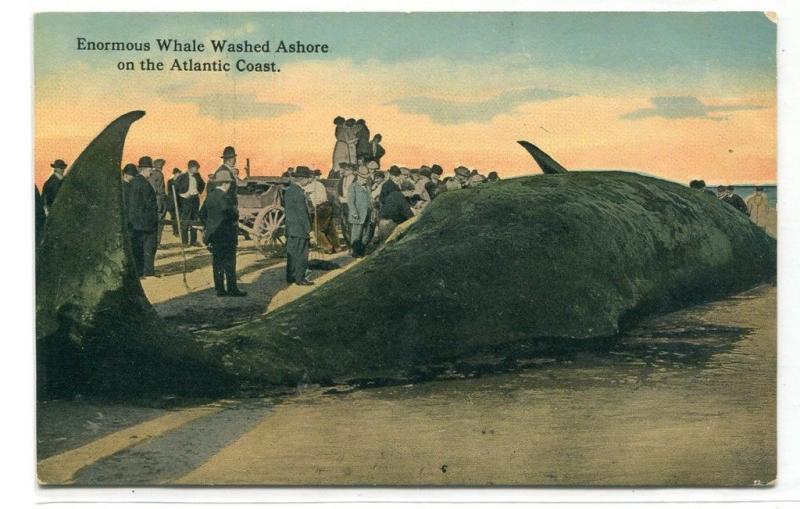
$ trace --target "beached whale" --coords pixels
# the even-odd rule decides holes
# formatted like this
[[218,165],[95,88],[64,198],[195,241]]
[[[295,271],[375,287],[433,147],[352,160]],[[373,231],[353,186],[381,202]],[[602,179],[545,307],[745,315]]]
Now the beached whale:
[[[86,345],[86,337],[103,348],[93,348],[90,365],[114,364],[117,344],[125,340],[147,351],[152,365],[158,366],[164,356],[171,362],[185,350],[194,368],[228,379],[271,385],[397,375],[434,363],[462,358],[487,349],[497,353],[528,342],[546,339],[567,344],[575,340],[611,337],[640,317],[722,297],[776,278],[776,243],[744,215],[714,197],[665,180],[624,172],[558,172],[506,180],[441,194],[409,229],[381,250],[305,296],[251,322],[225,330],[178,338],[158,325],[161,334],[172,338],[167,342],[153,339],[152,327],[138,334],[127,327],[127,317],[103,305],[104,301],[137,303],[143,322],[158,324],[143,299],[139,280],[130,276],[130,251],[123,238],[119,200],[104,203],[113,213],[96,216],[94,234],[72,232],[86,217],[89,205],[105,194],[119,194],[119,155],[128,125],[141,115],[131,113],[115,121],[87,148],[66,177],[37,262],[37,337],[41,345]],[[52,244],[77,234],[84,239],[58,251]],[[65,298],[56,280],[69,281],[73,297]],[[92,188],[69,182],[94,179]],[[136,381],[138,364],[125,375]]]

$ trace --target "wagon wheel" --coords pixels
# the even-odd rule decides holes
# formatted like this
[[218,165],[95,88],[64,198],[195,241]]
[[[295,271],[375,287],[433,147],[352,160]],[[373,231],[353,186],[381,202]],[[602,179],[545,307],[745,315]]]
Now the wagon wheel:
[[286,244],[285,229],[285,217],[283,207],[278,204],[274,204],[262,209],[256,216],[253,226],[254,231],[258,248],[261,253],[268,257],[276,255]]

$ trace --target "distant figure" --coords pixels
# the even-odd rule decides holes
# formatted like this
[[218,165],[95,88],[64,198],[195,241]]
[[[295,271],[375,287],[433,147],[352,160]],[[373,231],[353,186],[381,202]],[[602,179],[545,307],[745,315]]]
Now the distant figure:
[[170,216],[170,221],[172,228],[173,235],[177,237],[179,234],[179,225],[177,219],[177,214],[180,210],[176,210],[174,187],[175,180],[181,173],[181,169],[177,168],[173,168],[171,177],[168,180],[166,184],[166,195],[167,211]]
[[216,175],[214,189],[210,191],[198,214],[204,226],[204,242],[212,253],[212,268],[214,284],[217,296],[227,296],[238,297],[245,296],[246,292],[239,290],[236,279],[236,254],[238,239],[238,210],[231,198],[229,190],[235,183],[232,175],[228,172],[220,172]]
[[309,244],[309,235],[311,231],[311,224],[309,216],[309,203],[303,188],[311,182],[313,175],[309,168],[302,166],[297,166],[290,180],[290,184],[284,192],[285,233],[287,238],[286,247],[287,256],[286,277],[287,283],[303,286],[314,285],[305,277],[308,266]]
[[348,162],[355,165],[357,161],[357,149],[358,135],[357,133],[359,129],[356,125],[355,119],[351,118],[345,121],[344,128],[344,134],[345,140],[348,146]]
[[[350,162],[350,150],[348,145],[347,130],[345,123],[345,119],[338,115],[333,122],[335,126],[335,136],[336,140],[333,152],[332,163],[332,171],[338,172],[340,167],[339,164],[342,162]],[[330,177],[334,179],[338,177]]]
[[199,218],[200,200],[200,196],[206,188],[206,184],[199,172],[200,164],[195,160],[190,160],[187,164],[187,172],[182,173],[175,179],[174,187],[178,197],[181,226],[180,231],[181,241],[184,245],[197,246],[197,230],[185,222],[190,221],[197,221]]
[[352,256],[356,258],[361,257],[365,254],[365,248],[368,241],[369,232],[368,223],[370,218],[371,198],[370,188],[368,184],[369,172],[365,166],[362,166],[357,169],[356,180],[349,186],[347,198],[348,206],[348,221],[350,228],[350,236]]
[[746,204],[743,199],[739,195],[735,193],[735,187],[729,184],[726,188],[726,197],[722,199],[727,203],[733,206],[738,210],[744,214],[748,215],[748,209]]
[[46,218],[46,213],[44,207],[44,201],[37,186],[35,186],[35,217],[35,247],[40,246],[43,235]]
[[153,167],[149,178],[148,179],[154,189],[156,195],[157,205],[159,213],[159,223],[157,227],[157,247],[161,244],[163,228],[163,221],[167,215],[168,205],[165,184],[165,179],[163,173],[163,167],[165,163],[165,159],[156,159],[152,165]]
[[400,191],[400,184],[403,180],[401,170],[396,166],[392,166],[388,171],[389,177],[382,186],[379,196],[379,202],[382,207],[388,195],[395,191]]
[[333,254],[339,249],[338,235],[334,222],[334,216],[335,212],[333,204],[329,202],[326,188],[322,182],[320,181],[316,172],[314,172],[314,178],[303,188],[309,199],[314,209],[314,227],[316,235],[317,243],[324,252],[328,254]]
[[430,202],[432,199],[428,190],[431,183],[431,169],[428,167],[424,167],[417,173],[417,179],[415,183],[415,194],[419,195],[421,199],[424,203],[421,205],[423,206]]
[[715,193],[714,193],[708,189],[704,180],[691,180],[689,186],[691,188],[708,194],[715,197]]
[[342,227],[342,233],[347,245],[350,245],[350,236],[348,218],[348,207],[347,194],[350,186],[355,179],[354,173],[355,169],[353,165],[349,163],[340,163],[340,178],[337,187],[337,197],[339,201],[340,219]]
[[360,119],[356,122],[354,131],[357,139],[356,144],[356,159],[360,159],[365,162],[370,160],[372,157],[372,151],[370,141],[370,131],[364,119]]
[[376,134],[373,138],[370,144],[371,146],[371,160],[377,163],[379,169],[381,159],[385,154],[385,150],[380,143],[382,140],[382,134]]
[[457,183],[459,189],[460,188],[467,187],[472,174],[469,169],[463,166],[458,166],[454,171],[455,175],[453,180]]
[[431,173],[430,177],[431,181],[427,189],[432,201],[438,194],[439,194],[445,190],[445,186],[441,180],[443,173],[443,168],[437,164],[433,164],[431,167]]
[[231,183],[227,188],[228,195],[235,207],[238,207],[237,182],[237,175],[238,171],[235,168],[237,155],[233,146],[225,147],[221,156],[222,163],[213,175],[214,178],[209,177],[208,189],[209,195],[216,185],[217,179],[223,174],[229,174]]
[[746,200],[746,203],[750,219],[757,225],[766,229],[769,216],[769,199],[763,192],[763,186],[756,186],[754,194],[750,195]]
[[414,185],[410,182],[403,182],[400,189],[392,190],[386,197],[383,206],[381,207],[377,229],[375,236],[373,240],[373,244],[378,245],[384,243],[398,225],[413,217],[413,212],[408,199],[409,193],[414,193]]
[[51,208],[56,198],[57,193],[60,189],[64,176],[64,171],[67,167],[66,163],[61,159],[57,159],[50,165],[53,170],[52,174],[45,182],[42,189],[42,197],[44,205],[45,213],[49,214]]
[[488,175],[487,179],[488,183],[494,183],[499,181],[500,180],[499,176],[496,171],[491,171]]
[[[159,213],[155,191],[149,180],[153,168],[149,157],[145,156],[139,159],[138,174],[130,180],[130,192],[128,196],[128,221],[131,234],[134,261],[140,278],[154,276],[154,262],[157,249],[157,231],[159,224]],[[130,174],[130,168],[126,167],[125,174]]]

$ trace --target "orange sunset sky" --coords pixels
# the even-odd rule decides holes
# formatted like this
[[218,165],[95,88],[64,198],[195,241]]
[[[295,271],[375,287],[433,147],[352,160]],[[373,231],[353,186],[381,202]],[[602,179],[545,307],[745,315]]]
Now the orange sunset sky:
[[[770,183],[776,180],[776,115],[775,24],[760,13],[646,13],[608,14],[571,13],[427,14],[108,14],[39,14],[35,21],[35,180],[39,185],[50,174],[50,163],[58,157],[70,163],[106,124],[124,112],[140,108],[148,113],[132,127],[125,147],[124,162],[134,162],[142,155],[167,159],[165,170],[184,168],[188,159],[198,159],[204,175],[216,169],[223,146],[235,145],[241,168],[248,157],[254,174],[278,175],[289,166],[304,164],[328,172],[334,143],[334,116],[365,118],[373,135],[381,132],[387,153],[382,166],[441,163],[447,174],[460,164],[509,176],[539,172],[529,155],[514,142],[523,138],[538,145],[569,169],[621,169],[639,171],[682,182],[701,177],[708,183]],[[158,37],[209,43],[213,40],[265,42],[298,41],[329,44],[327,54],[255,54],[162,52],[156,47]],[[143,57],[170,65],[173,60],[277,62],[279,73],[214,73],[117,71],[117,61],[139,62]],[[79,51],[78,36],[90,41],[149,42],[151,51]]]

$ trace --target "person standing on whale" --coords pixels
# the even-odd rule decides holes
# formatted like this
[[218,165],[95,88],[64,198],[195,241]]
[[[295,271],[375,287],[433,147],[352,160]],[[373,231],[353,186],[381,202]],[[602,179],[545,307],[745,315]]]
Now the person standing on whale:
[[333,122],[335,126],[335,135],[336,141],[333,152],[332,161],[332,171],[338,172],[340,168],[340,163],[345,162],[350,162],[349,149],[347,138],[347,129],[345,125],[345,119],[338,115]]

